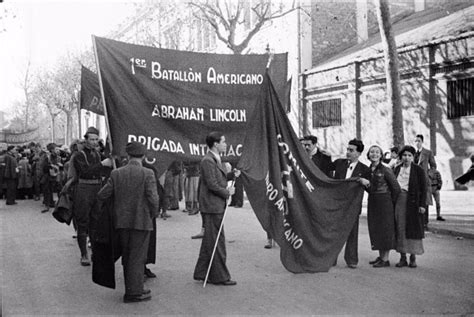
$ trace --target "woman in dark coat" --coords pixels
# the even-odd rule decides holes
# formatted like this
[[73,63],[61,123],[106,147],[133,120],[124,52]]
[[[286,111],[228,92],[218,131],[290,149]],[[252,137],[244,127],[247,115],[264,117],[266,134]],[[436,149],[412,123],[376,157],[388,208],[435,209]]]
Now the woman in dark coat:
[[379,250],[379,256],[376,260],[369,262],[375,267],[388,267],[390,264],[388,259],[390,250],[396,247],[394,215],[394,206],[400,192],[400,187],[391,169],[381,163],[383,152],[379,146],[374,145],[369,148],[367,156],[371,162],[370,171],[370,184],[368,187],[368,227],[372,250]]
[[[423,215],[425,212],[427,189],[426,176],[424,170],[416,164],[412,164],[416,150],[411,146],[404,146],[399,154],[402,164],[396,167],[394,171],[402,191],[398,198],[395,210],[395,217],[397,232],[397,250],[401,255],[400,261],[395,265],[398,267],[408,266],[412,268],[417,267],[416,260],[416,255],[420,255],[424,253],[422,240],[424,237],[424,228]],[[410,262],[408,265],[406,254],[410,252]]]

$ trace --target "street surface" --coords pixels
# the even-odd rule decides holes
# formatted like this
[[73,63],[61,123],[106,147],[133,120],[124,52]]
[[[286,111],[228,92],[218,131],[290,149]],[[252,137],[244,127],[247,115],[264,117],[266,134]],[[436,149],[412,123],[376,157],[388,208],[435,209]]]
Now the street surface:
[[[417,258],[418,268],[396,268],[399,257],[394,251],[390,255],[391,268],[373,268],[367,263],[378,255],[370,249],[366,218],[361,216],[359,240],[359,265],[357,269],[347,268],[341,254],[337,265],[327,273],[307,274],[294,274],[285,270],[279,261],[279,247],[268,250],[263,248],[266,236],[248,203],[242,208],[229,208],[225,221],[228,259],[227,263],[233,279],[239,284],[230,287],[210,285],[203,289],[202,284],[193,280],[192,276],[201,241],[189,239],[200,230],[201,216],[189,216],[180,210],[168,212],[173,216],[167,220],[158,219],[157,264],[148,266],[159,277],[146,280],[145,287],[152,289],[152,301],[140,303],[124,304],[122,298],[124,291],[121,261],[116,262],[116,290],[108,289],[94,284],[91,279],[91,267],[82,267],[79,263],[79,252],[72,228],[58,222],[49,213],[41,214],[39,202],[29,200],[7,207],[0,201],[2,307],[4,316],[25,315],[234,315],[323,315],[440,314],[474,314],[474,240],[428,232],[424,242],[425,254]],[[452,208],[444,204],[444,215],[449,220],[451,214],[468,214],[464,207],[453,206],[474,206],[474,196],[471,192],[457,192]]]

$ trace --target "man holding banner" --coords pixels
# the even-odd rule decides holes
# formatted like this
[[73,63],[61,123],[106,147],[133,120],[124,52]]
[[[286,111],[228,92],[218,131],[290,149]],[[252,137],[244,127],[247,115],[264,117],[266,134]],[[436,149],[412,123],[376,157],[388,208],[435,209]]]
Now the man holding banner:
[[227,286],[236,285],[235,281],[231,280],[230,274],[226,265],[226,254],[225,239],[223,231],[220,236],[218,234],[224,218],[227,198],[233,194],[235,190],[233,186],[227,188],[227,181],[239,176],[241,172],[237,170],[227,174],[222,165],[220,153],[225,153],[227,148],[226,140],[224,135],[218,132],[211,132],[206,138],[206,143],[209,149],[207,153],[200,163],[199,200],[200,209],[203,217],[204,235],[201,246],[199,256],[194,272],[194,280],[204,281],[209,275],[209,282],[213,284],[223,285]]

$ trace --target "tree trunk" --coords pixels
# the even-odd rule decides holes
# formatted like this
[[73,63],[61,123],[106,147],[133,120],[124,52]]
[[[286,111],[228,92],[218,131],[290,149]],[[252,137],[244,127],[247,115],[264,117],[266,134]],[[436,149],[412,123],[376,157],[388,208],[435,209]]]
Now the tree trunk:
[[51,142],[55,143],[55,117],[57,117],[53,114],[51,114]]
[[400,147],[404,145],[404,137],[403,120],[401,99],[400,92],[400,86],[399,71],[397,49],[394,37],[392,31],[388,1],[386,0],[376,0],[377,16],[383,46],[385,61],[385,67],[387,91],[388,100],[392,108],[392,121],[393,145]]

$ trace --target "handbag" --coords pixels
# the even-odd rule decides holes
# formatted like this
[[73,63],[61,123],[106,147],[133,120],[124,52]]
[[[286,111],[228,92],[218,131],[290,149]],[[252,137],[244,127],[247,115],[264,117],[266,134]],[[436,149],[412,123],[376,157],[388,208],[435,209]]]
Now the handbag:
[[52,215],[57,221],[61,223],[65,223],[69,226],[71,222],[73,217],[72,206],[70,196],[66,193],[61,193],[53,211]]

